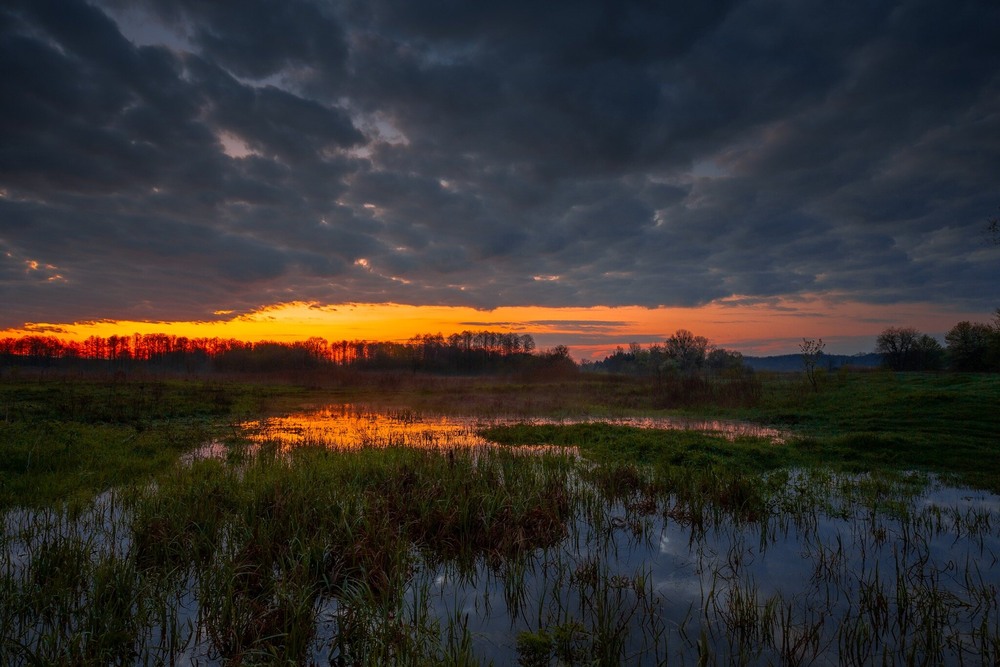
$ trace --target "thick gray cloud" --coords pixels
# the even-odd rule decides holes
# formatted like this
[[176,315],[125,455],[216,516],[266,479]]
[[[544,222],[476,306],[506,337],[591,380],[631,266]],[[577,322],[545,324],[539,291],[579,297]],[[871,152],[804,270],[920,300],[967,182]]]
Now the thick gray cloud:
[[96,318],[205,318],[218,309],[247,309],[280,300],[377,301],[466,305],[695,305],[734,295],[763,302],[785,295],[824,293],[870,303],[922,301],[986,312],[996,307],[997,255],[981,231],[1000,203],[996,179],[1000,164],[1000,7],[995,2],[874,2],[843,5],[815,0],[740,0],[709,2],[523,2],[256,0],[252,2],[15,0],[0,11],[0,325]]

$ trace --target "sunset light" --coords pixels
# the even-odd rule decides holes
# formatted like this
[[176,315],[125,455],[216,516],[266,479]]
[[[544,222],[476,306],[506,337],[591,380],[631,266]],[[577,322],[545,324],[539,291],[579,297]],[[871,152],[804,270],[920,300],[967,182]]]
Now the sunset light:
[[996,0],[543,0],[2,0],[0,21],[0,662],[6,665],[750,665],[1000,665],[1000,2]]
[[576,359],[597,358],[621,345],[654,343],[683,328],[749,354],[793,353],[803,337],[821,337],[838,354],[870,352],[884,327],[915,327],[939,340],[959,321],[986,322],[998,305],[997,149],[996,72],[1000,70],[992,7],[963,11],[897,2],[823,9],[821,15],[751,0],[680,10],[670,3],[494,4],[448,9],[449,3],[344,3],[295,0],[275,15],[266,0],[250,18],[235,5],[67,0],[66,5],[17,1],[0,15],[9,72],[0,125],[0,330],[77,337],[155,332],[291,341],[309,338],[383,340],[485,327],[533,334],[541,347],[567,345]]
[[621,345],[658,343],[679,329],[687,329],[709,338],[716,345],[754,355],[797,353],[802,338],[824,338],[830,352],[849,354],[872,351],[875,336],[882,328],[896,321],[915,322],[928,332],[946,332],[958,319],[976,319],[980,313],[939,312],[927,304],[910,304],[885,307],[812,298],[808,300],[779,300],[758,304],[743,304],[739,298],[693,308],[590,307],[562,308],[531,306],[477,310],[469,307],[390,304],[360,304],[321,305],[317,303],[291,302],[262,308],[240,315],[218,310],[219,319],[192,322],[108,320],[73,323],[36,323],[0,332],[0,336],[42,334],[77,341],[96,336],[162,333],[193,338],[233,338],[246,341],[295,342],[317,337],[330,341],[355,340],[403,342],[416,335],[441,333],[445,336],[467,330],[492,330],[531,334],[541,348],[565,344],[577,360],[602,358]]
[[[567,345],[575,359],[599,359],[620,345],[657,343],[681,328],[707,337],[716,345],[755,355],[795,353],[803,337],[824,339],[828,353],[865,353],[885,327],[913,327],[940,340],[959,321],[987,322],[997,306],[996,152],[981,137],[997,135],[992,60],[960,55],[943,41],[918,58],[905,49],[947,19],[901,6],[905,20],[886,7],[834,12],[844,24],[864,27],[854,40],[838,41],[854,29],[813,36],[803,15],[780,22],[750,10],[753,0],[677,18],[666,5],[602,18],[585,10],[571,27],[554,6],[523,17],[516,8],[468,9],[445,36],[432,27],[437,9],[315,7],[297,0],[280,21],[289,41],[273,40],[275,26],[262,17],[258,29],[193,3],[168,12],[162,3],[73,2],[64,13],[29,4],[5,12],[4,32],[34,56],[16,60],[16,90],[6,96],[9,134],[0,150],[7,157],[0,181],[0,334],[80,338],[145,333],[290,342],[309,339],[406,341],[410,336],[487,328],[534,335],[540,347]],[[964,17],[963,48],[996,54],[988,23]],[[91,51],[72,32],[101,35],[104,51]],[[828,77],[787,70],[788,63],[813,64]],[[601,33],[608,48],[581,59]],[[790,52],[761,50],[772,39]],[[898,77],[902,61],[918,70]],[[670,26],[665,35],[639,26]]]

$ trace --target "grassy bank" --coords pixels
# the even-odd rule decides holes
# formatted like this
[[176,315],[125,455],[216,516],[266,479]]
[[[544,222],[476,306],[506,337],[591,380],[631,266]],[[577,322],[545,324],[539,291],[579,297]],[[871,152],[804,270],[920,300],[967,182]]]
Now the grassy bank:
[[746,437],[731,441],[721,436],[683,431],[659,431],[606,424],[548,425],[518,425],[493,428],[483,432],[488,439],[507,444],[577,445],[598,461],[628,460],[664,466],[720,467],[758,472],[789,467],[824,467],[848,473],[887,469],[934,472],[952,477],[963,483],[1000,492],[1000,376],[981,374],[932,374],[846,373],[825,378],[815,393],[794,376],[772,376],[765,380],[762,400],[753,407],[725,408],[709,406],[681,411],[685,414],[741,419],[775,427],[788,434],[785,443],[776,446],[769,439]]
[[180,454],[227,432],[227,426],[235,419],[256,414],[278,401],[302,394],[300,390],[291,387],[209,383],[197,381],[103,380],[68,378],[5,378],[0,385],[0,509],[13,504],[40,506],[66,500],[85,501],[107,488],[145,479],[174,465]]

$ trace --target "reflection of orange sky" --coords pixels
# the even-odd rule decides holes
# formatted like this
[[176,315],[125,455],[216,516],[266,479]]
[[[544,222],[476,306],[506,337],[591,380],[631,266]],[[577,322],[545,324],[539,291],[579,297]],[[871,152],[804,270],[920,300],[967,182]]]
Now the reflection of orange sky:
[[875,335],[887,326],[913,326],[925,332],[941,334],[960,320],[984,321],[990,314],[949,312],[928,304],[876,305],[816,298],[805,300],[776,299],[766,303],[747,303],[737,299],[723,300],[699,307],[577,307],[559,308],[536,306],[504,307],[488,310],[451,306],[417,306],[394,304],[352,304],[324,305],[295,302],[264,307],[242,315],[219,314],[219,320],[194,322],[128,321],[107,320],[67,324],[26,324],[24,328],[0,331],[0,336],[47,334],[78,341],[94,335],[101,336],[159,333],[194,338],[233,338],[249,341],[272,340],[289,342],[318,336],[329,340],[405,340],[416,334],[449,334],[467,330],[512,331],[534,335],[540,348],[565,343],[578,358],[599,358],[634,340],[644,344],[664,338],[682,327],[709,338],[714,344],[752,354],[778,354],[796,352],[802,337],[825,339],[828,352],[870,352]]
[[[590,419],[545,418],[508,415],[490,417],[434,414],[421,414],[408,409],[388,409],[355,404],[333,404],[309,411],[248,421],[240,425],[252,440],[259,442],[275,441],[287,449],[306,444],[353,449],[363,447],[463,448],[489,446],[489,442],[478,433],[481,428],[528,422],[535,424],[568,424],[587,423]],[[785,434],[775,429],[739,421],[694,419],[679,417],[600,417],[600,421],[634,428],[697,431],[708,432],[732,440],[745,436],[765,438],[775,443],[784,442]],[[533,451],[539,452],[551,449],[544,447]],[[551,451],[568,451],[553,447]]]

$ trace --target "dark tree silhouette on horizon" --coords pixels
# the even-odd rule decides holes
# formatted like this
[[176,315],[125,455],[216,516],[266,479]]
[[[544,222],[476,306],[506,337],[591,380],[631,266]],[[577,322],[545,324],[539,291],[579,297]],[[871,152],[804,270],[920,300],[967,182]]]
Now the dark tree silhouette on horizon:
[[875,352],[882,356],[883,365],[895,371],[935,370],[941,367],[944,356],[944,349],[936,339],[911,327],[888,327],[881,332],[876,340]]
[[801,352],[806,376],[814,392],[818,392],[817,366],[820,358],[823,354],[825,344],[822,339],[809,339],[803,338],[803,342],[800,345]]

